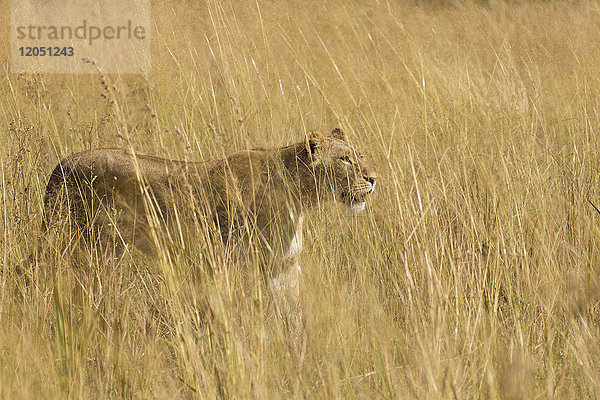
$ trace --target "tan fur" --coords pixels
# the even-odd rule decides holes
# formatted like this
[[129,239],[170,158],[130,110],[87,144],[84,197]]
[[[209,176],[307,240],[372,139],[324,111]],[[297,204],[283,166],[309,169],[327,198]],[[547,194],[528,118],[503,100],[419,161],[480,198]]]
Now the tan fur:
[[102,149],[77,153],[61,161],[53,172],[46,189],[44,224],[49,228],[69,211],[72,222],[80,229],[95,227],[103,234],[114,227],[118,228],[117,241],[135,246],[146,252],[153,252],[157,243],[152,231],[158,224],[172,229],[171,239],[177,242],[177,227],[201,220],[201,224],[218,231],[224,243],[249,235],[248,229],[252,228],[257,239],[267,251],[285,255],[296,233],[298,222],[304,210],[320,201],[336,199],[351,207],[364,202],[365,196],[373,190],[376,175],[367,168],[359,153],[347,141],[346,136],[337,129],[328,137],[316,132],[309,132],[302,143],[277,149],[240,151],[220,160],[197,162],[174,161],[118,149]]
[[200,234],[208,232],[210,237],[221,239],[227,249],[233,243],[246,245],[241,253],[249,254],[249,244],[268,260],[268,276],[277,278],[272,285],[278,292],[283,286],[297,298],[300,269],[298,259],[302,246],[302,222],[304,210],[321,201],[336,199],[357,212],[363,209],[365,196],[374,191],[376,176],[365,164],[359,152],[349,144],[345,134],[336,128],[329,137],[317,132],[309,132],[301,143],[281,148],[240,151],[220,160],[197,162],[173,161],[120,149],[104,149],[81,152],[70,156],[59,163],[53,172],[48,183],[44,200],[44,224],[46,229],[64,232],[66,228],[101,244],[132,245],[147,253],[155,253],[157,247],[164,244],[185,246],[190,232]]

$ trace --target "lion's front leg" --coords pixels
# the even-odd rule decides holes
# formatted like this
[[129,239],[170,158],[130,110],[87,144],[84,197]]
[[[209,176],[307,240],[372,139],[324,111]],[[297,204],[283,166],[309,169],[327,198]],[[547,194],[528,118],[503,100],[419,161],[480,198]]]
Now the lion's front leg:
[[274,278],[269,281],[269,288],[272,293],[277,312],[287,326],[293,339],[294,347],[298,348],[302,334],[302,308],[300,300],[300,288],[301,270],[299,259],[303,246],[303,215],[294,213],[291,209],[282,208],[283,212],[279,216],[281,230],[271,233],[271,242],[275,251],[271,253],[273,265]]
[[296,260],[287,260],[288,267],[270,282],[270,288],[273,294],[275,305],[278,313],[290,330],[295,345],[299,344],[302,330],[302,311],[300,301],[300,290],[301,268]]

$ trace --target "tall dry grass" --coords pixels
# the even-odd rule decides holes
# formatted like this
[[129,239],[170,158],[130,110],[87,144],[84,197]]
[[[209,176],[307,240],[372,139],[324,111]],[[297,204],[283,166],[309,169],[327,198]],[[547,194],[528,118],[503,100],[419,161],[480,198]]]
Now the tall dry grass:
[[[418,4],[378,1],[211,1],[204,3],[159,0],[153,3],[152,68],[149,76],[107,76],[108,90],[95,75],[16,75],[9,72],[7,35],[1,38],[0,141],[0,398],[417,398],[594,398],[600,394],[599,242],[600,166],[600,7],[593,2],[561,3]],[[59,158],[81,149],[131,145],[139,151],[193,161],[255,146],[280,146],[299,141],[306,129],[329,129],[342,126],[379,174],[379,187],[362,216],[349,218],[337,205],[327,204],[308,213],[302,287],[305,324],[300,351],[294,348],[280,319],[274,317],[271,300],[261,288],[242,298],[231,283],[236,274],[235,265],[211,265],[197,248],[174,259],[147,259],[132,251],[120,263],[92,251],[75,266],[65,249],[53,245],[40,233],[41,201],[50,171]]]

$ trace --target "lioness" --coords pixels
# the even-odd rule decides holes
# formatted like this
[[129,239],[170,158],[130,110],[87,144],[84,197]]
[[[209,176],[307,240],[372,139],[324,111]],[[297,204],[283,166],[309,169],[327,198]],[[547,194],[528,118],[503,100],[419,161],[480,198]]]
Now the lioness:
[[329,136],[313,131],[307,133],[304,141],[283,148],[246,150],[232,154],[220,160],[189,162],[168,160],[121,149],[103,149],[81,152],[67,157],[56,166],[47,184],[44,202],[44,226],[48,231],[59,221],[69,221],[67,226],[82,234],[92,236],[101,243],[110,243],[121,246],[131,244],[147,253],[152,253],[166,241],[185,246],[186,231],[214,232],[213,237],[220,237],[225,245],[242,242],[251,243],[271,260],[284,260],[269,263],[268,276],[275,278],[274,287],[288,286],[294,296],[298,296],[298,281],[300,270],[297,260],[302,247],[302,231],[303,211],[320,201],[336,199],[356,213],[364,209],[366,196],[374,191],[377,175],[366,166],[361,154],[349,144],[347,137],[341,130],[335,128]]

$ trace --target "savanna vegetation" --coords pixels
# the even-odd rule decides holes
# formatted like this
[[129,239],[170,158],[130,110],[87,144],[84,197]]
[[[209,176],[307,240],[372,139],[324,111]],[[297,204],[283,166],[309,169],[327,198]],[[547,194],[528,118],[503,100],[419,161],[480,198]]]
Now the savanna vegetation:
[[[7,1],[0,5],[6,17],[0,47],[0,398],[33,398],[595,398],[600,392],[600,23],[600,6],[594,2],[520,2],[272,1],[193,1],[157,0],[152,2],[152,67],[147,75],[18,75],[10,72]],[[254,147],[277,147],[301,141],[307,129],[327,131],[340,126],[379,174],[377,189],[360,216],[349,216],[339,204],[322,204],[306,215],[302,293],[304,317],[300,347],[294,345],[264,286],[241,296],[234,264],[207,263],[200,246],[189,244],[189,252],[178,257],[147,257],[132,249],[121,259],[110,258],[90,247],[83,256],[73,257],[70,249],[50,239],[41,231],[42,203],[47,178],[58,160],[78,150],[121,146],[169,158],[196,160]]]

